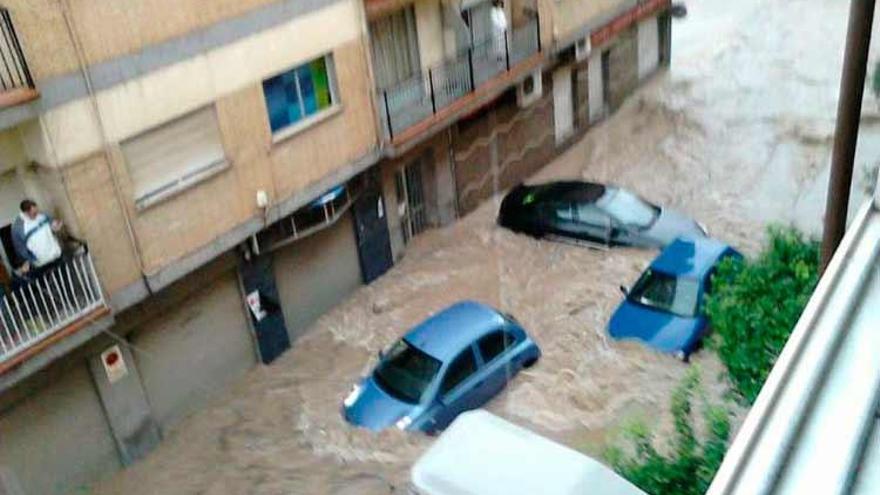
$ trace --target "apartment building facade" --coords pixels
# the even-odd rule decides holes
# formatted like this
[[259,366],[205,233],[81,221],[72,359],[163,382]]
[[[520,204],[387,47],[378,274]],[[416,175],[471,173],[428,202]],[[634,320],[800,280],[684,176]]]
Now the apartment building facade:
[[[499,8],[481,0],[265,0],[181,1],[6,0],[0,13],[0,286],[0,487],[31,493],[65,493],[144,457],[186,416],[252,366],[270,362],[294,343],[321,314],[389,269],[409,241],[427,228],[448,224],[492,194],[527,177],[618,105],[637,85],[669,60],[668,1],[508,0]],[[65,223],[65,256],[59,266],[35,280],[16,273],[21,261],[11,244],[11,226],[25,197]]]

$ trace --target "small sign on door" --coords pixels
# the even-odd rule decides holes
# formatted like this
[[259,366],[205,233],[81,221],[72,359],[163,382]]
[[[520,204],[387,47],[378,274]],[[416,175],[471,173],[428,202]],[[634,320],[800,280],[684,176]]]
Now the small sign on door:
[[261,321],[263,319],[267,316],[267,312],[262,308],[262,305],[259,291],[256,290],[246,295],[246,300],[247,304],[257,322]]
[[127,367],[121,350],[118,345],[115,345],[102,352],[101,357],[101,361],[107,376],[109,382],[113,384],[125,377],[128,373]]

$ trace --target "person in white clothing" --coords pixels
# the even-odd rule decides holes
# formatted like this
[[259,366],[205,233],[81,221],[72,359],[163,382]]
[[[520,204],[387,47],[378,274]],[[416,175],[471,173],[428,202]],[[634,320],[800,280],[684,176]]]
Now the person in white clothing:
[[490,15],[493,33],[494,51],[496,55],[496,60],[501,61],[505,60],[506,54],[506,40],[508,24],[503,2],[500,0],[494,0]]
[[60,262],[62,251],[55,233],[61,230],[62,223],[39,211],[37,204],[28,198],[20,203],[21,212],[12,227],[12,240],[17,255],[25,261],[18,270],[24,275],[36,275],[45,271]]

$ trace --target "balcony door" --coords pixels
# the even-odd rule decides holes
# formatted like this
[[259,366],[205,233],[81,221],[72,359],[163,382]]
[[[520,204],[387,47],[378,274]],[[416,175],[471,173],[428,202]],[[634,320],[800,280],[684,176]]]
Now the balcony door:
[[419,73],[420,67],[418,40],[413,6],[411,5],[399,11],[370,23],[370,32],[375,76],[377,87],[381,90],[392,88],[411,79]]
[[417,31],[413,6],[411,5],[399,11],[370,23],[371,46],[375,80],[385,123],[389,127],[385,130],[391,135],[395,132],[411,126],[429,116],[432,112],[431,99],[428,93],[427,82],[421,75],[421,71]]

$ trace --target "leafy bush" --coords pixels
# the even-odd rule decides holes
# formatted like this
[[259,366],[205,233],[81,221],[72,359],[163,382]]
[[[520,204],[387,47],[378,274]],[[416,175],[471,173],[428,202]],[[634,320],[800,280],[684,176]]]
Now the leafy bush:
[[880,99],[880,61],[875,62],[872,80],[872,91],[875,97]]
[[607,450],[605,456],[615,471],[650,495],[701,495],[706,492],[725,455],[730,433],[730,412],[722,406],[710,405],[700,393],[703,400],[703,417],[706,427],[705,440],[698,439],[693,426],[695,413],[692,406],[694,395],[701,391],[699,372],[694,366],[673,394],[670,407],[674,422],[674,433],[669,446],[670,454],[663,455],[654,445],[651,433],[643,423],[634,423],[625,428],[624,436],[631,444],[628,449],[613,447]]
[[734,388],[749,404],[753,403],[807,302],[817,282],[820,263],[819,243],[807,239],[794,229],[770,228],[769,233],[769,244],[755,261],[728,260],[720,264],[712,280],[713,292],[707,299],[705,309],[714,331],[709,342],[726,366]]

